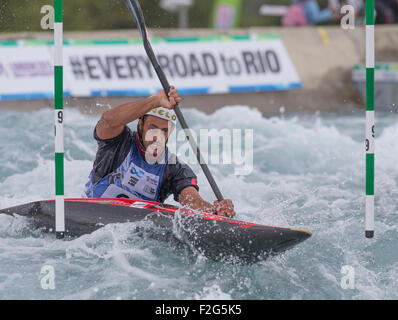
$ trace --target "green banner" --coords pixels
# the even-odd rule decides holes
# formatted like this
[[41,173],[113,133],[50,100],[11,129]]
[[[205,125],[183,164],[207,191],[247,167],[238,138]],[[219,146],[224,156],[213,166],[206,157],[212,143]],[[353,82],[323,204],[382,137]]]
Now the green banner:
[[214,6],[211,18],[210,27],[218,29],[226,29],[235,28],[239,27],[240,21],[240,16],[242,5],[242,0],[215,0]]

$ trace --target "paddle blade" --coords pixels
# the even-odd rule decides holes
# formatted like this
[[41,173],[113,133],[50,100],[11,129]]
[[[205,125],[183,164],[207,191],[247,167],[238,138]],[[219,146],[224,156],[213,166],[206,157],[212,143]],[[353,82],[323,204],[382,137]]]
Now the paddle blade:
[[143,40],[149,39],[148,38],[148,36],[145,23],[144,17],[139,3],[138,0],[124,0],[124,2],[129,10],[135,21],[140,33]]

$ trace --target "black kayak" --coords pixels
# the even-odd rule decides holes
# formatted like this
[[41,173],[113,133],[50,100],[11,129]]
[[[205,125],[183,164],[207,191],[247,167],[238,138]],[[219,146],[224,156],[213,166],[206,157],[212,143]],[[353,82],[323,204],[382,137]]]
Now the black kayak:
[[[206,257],[213,260],[230,260],[251,263],[266,259],[269,255],[279,253],[291,248],[312,236],[310,231],[301,229],[275,227],[246,222],[204,213],[200,214],[187,209],[155,202],[130,199],[65,199],[65,223],[67,236],[76,237],[91,233],[105,225],[113,223],[121,223],[141,221],[145,219],[152,221],[155,225],[171,229],[178,219],[179,231],[183,236],[183,240]],[[13,215],[15,214],[30,217],[34,228],[40,228],[45,232],[54,232],[55,226],[55,200],[50,200],[33,202],[5,209],[0,209],[0,213]]]

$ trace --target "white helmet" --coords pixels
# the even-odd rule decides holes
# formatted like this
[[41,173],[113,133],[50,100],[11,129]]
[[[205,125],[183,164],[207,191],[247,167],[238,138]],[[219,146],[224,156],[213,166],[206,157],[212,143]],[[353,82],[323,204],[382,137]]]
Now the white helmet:
[[157,107],[159,108],[155,108],[146,113],[146,115],[150,115],[155,116],[159,118],[161,118],[171,122],[175,125],[176,125],[176,122],[177,118],[175,113],[174,110],[165,108],[163,107]]

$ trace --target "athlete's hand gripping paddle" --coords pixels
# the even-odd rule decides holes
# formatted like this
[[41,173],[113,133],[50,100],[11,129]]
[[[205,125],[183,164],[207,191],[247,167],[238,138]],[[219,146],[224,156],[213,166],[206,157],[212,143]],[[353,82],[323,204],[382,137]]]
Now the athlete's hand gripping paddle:
[[[143,14],[140,6],[138,0],[123,0],[133,17],[140,32],[144,47],[149,58],[161,83],[163,88],[168,96],[170,89],[169,83],[162,69],[159,64],[150,44]],[[178,103],[173,107],[177,117],[186,135],[186,137],[196,155],[198,161],[217,199],[220,201],[224,199],[213,177],[208,168],[194,139],[179,107]]]

